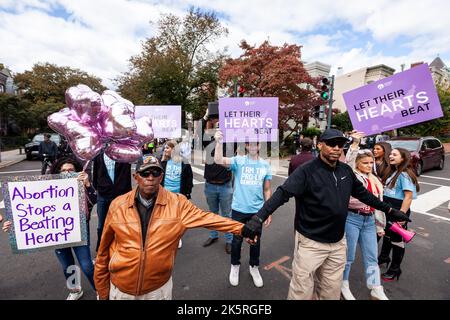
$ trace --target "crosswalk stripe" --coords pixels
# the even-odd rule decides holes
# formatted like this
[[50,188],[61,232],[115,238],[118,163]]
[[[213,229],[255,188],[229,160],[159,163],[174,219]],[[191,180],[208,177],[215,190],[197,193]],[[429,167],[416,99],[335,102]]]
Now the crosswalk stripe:
[[0,204],[0,209],[1,209],[5,208],[4,201],[1,201]]
[[427,212],[440,205],[444,203],[450,199],[450,187],[443,186],[438,188],[437,188],[420,195],[418,195],[417,199],[412,201],[411,210],[415,212]]
[[202,170],[193,166],[191,166],[193,172],[203,176],[204,172],[204,170]]
[[450,179],[448,178],[437,177],[433,176],[421,175],[420,177],[426,178],[437,179],[441,180],[450,181]]

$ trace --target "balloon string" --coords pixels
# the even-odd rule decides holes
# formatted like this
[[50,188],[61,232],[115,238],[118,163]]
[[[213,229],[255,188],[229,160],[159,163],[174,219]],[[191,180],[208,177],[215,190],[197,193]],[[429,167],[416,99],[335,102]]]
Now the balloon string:
[[87,160],[86,164],[83,166],[83,172],[84,172],[90,163],[91,160]]

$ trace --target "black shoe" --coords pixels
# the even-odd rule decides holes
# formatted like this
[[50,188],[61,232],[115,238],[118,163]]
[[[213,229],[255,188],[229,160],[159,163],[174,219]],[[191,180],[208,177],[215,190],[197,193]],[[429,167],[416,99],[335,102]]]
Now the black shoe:
[[209,238],[204,242],[203,247],[207,247],[209,246],[218,240],[218,238]]
[[401,269],[399,268],[395,269],[391,269],[391,267],[386,273],[382,274],[381,279],[387,282],[391,282],[395,280],[396,277],[398,282],[401,273]]
[[231,254],[231,243],[226,243],[225,246],[225,250],[227,254]]

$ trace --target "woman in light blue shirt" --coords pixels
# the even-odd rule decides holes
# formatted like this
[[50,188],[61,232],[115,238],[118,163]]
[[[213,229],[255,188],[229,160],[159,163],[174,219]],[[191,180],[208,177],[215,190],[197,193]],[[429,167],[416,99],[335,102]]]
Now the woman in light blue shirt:
[[[250,220],[258,211],[263,205],[265,201],[271,197],[270,181],[272,178],[270,164],[259,157],[259,143],[246,143],[246,156],[236,156],[231,158],[223,157],[223,152],[222,143],[223,137],[221,131],[217,131],[214,139],[218,142],[215,147],[214,162],[228,168],[233,172],[234,178],[234,190],[232,202],[232,219],[244,223]],[[237,286],[239,282],[239,273],[242,241],[242,237],[233,236],[231,255],[231,267],[229,279],[231,285]],[[259,272],[260,242],[260,238],[258,241],[250,246],[250,265],[249,270],[255,286],[258,287],[263,287],[263,280]],[[271,223],[271,215],[265,222],[266,227]]]
[[[166,143],[163,151],[163,155],[161,163],[164,171],[164,178],[161,183],[166,189],[175,193],[180,193],[184,195],[190,200],[193,186],[193,175],[191,166],[186,158],[182,158],[180,154],[180,149],[178,144],[173,140]],[[182,240],[180,239],[178,248],[182,248]]]
[[[393,173],[388,177],[383,180],[385,187],[383,197],[383,201],[391,204],[391,206],[404,212],[409,216],[412,200],[417,198],[417,193],[419,189],[418,181],[411,164],[411,156],[408,150],[401,148],[396,148],[391,151],[389,158]],[[387,266],[391,261],[388,271],[381,275],[384,281],[394,281],[395,278],[399,279],[401,272],[400,266],[405,253],[405,244],[402,238],[399,234],[395,233],[389,229],[391,223],[387,223],[381,251],[378,261],[380,265],[386,263]],[[408,228],[406,222],[398,222],[406,229]],[[392,250],[392,263],[390,256],[391,248]],[[387,215],[387,221],[389,222],[389,215]]]

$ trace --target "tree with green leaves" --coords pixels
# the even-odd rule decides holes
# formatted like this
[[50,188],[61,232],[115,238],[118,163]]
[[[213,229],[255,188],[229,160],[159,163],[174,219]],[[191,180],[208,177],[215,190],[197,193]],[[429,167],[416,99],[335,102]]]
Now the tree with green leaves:
[[349,116],[347,111],[344,112],[335,114],[332,118],[331,122],[332,126],[336,126],[336,128],[344,132],[353,130],[353,127]]
[[130,70],[117,79],[118,87],[121,94],[135,104],[181,105],[183,111],[193,112],[195,118],[202,117],[208,102],[216,100],[216,92],[218,81],[218,73],[224,58],[224,52],[219,51],[214,53],[210,51],[209,47],[215,40],[228,33],[227,29],[221,26],[215,12],[204,12],[192,8],[184,18],[180,18],[172,14],[163,15],[158,22],[158,32],[156,36],[148,39],[143,43],[141,53],[130,58]]
[[33,66],[32,69],[15,75],[14,80],[20,92],[19,96],[9,97],[5,98],[8,103],[16,105],[17,109],[14,114],[9,111],[9,119],[14,119],[17,125],[21,128],[23,133],[33,133],[35,129],[48,130],[47,121],[47,116],[64,108],[65,102],[65,92],[69,87],[84,84],[88,86],[93,90],[100,93],[107,88],[101,84],[101,79],[78,69],[67,67],[62,67],[49,63],[38,63]]
[[27,99],[35,103],[41,102],[58,103],[64,104],[65,100],[65,91],[70,87],[80,84],[84,84],[88,86],[93,90],[100,93],[107,88],[101,84],[101,79],[78,69],[74,69],[66,66],[61,67],[50,63],[38,63],[33,66],[31,70],[15,75],[14,81],[20,91],[23,92],[22,96]]
[[443,110],[443,117],[429,121],[424,122],[410,126],[398,129],[399,133],[402,135],[409,135],[428,136],[430,135],[439,137],[441,136],[450,135],[450,91],[438,88],[438,94],[441,106]]

